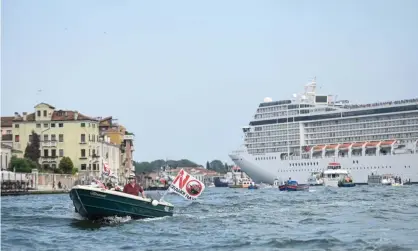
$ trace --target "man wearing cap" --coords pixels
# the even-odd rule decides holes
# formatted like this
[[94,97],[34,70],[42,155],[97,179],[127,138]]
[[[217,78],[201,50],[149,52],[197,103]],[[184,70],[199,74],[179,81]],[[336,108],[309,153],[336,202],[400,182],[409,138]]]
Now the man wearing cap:
[[139,196],[139,193],[141,193],[142,197],[145,198],[146,198],[143,188],[138,184],[136,183],[136,179],[134,174],[131,174],[129,177],[129,183],[124,186],[123,192],[126,193],[137,196]]

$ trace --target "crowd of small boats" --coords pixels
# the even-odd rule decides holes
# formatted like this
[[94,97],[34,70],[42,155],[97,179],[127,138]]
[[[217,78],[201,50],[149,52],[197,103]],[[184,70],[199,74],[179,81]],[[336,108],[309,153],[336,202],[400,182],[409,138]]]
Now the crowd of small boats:
[[[279,188],[280,191],[308,191],[310,186],[342,187],[355,187],[356,184],[348,170],[342,168],[341,164],[337,162],[330,162],[324,171],[310,173],[312,174],[307,180],[308,182],[292,180],[290,176],[288,180],[284,180],[275,179],[273,186],[275,188]],[[256,185],[239,167],[234,167],[231,171],[222,178],[218,177],[214,179],[214,186],[219,187],[240,188],[257,189],[261,187],[260,185]],[[401,178],[396,176],[387,174],[385,175],[372,174],[368,178],[368,185],[381,185],[402,186],[403,184]]]

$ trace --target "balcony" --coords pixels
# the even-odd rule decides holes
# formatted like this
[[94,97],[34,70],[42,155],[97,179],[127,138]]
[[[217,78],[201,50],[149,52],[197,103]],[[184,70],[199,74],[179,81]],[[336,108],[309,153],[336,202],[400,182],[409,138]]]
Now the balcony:
[[58,159],[58,156],[42,156],[41,158],[41,162],[44,163],[56,163]]
[[42,141],[41,144],[42,147],[46,147],[48,148],[52,147],[53,149],[53,147],[57,147],[57,143],[58,145],[57,141]]
[[12,141],[13,139],[13,135],[11,134],[4,134],[6,135],[2,135],[2,142],[7,141]]

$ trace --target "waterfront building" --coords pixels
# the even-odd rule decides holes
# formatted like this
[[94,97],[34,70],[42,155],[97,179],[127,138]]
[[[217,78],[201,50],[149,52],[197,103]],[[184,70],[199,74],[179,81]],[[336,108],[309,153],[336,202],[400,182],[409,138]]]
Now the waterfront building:
[[[73,163],[75,168],[78,168],[80,175],[89,176],[99,176],[103,170],[103,165],[106,161],[114,173],[119,173],[119,169],[121,161],[120,144],[116,144],[111,142],[110,138],[100,132],[99,128],[100,122],[99,118],[90,117],[76,111],[68,110],[58,110],[54,107],[45,103],[40,103],[34,107],[34,112],[29,114],[25,112],[21,115],[16,113],[12,120],[12,144],[13,148],[22,152],[16,155],[22,158],[26,147],[31,141],[32,130],[40,136],[40,149],[41,157],[39,161],[42,167],[48,169],[52,169],[57,168],[62,157],[70,157]],[[9,133],[8,129],[2,125],[2,132]],[[2,117],[2,121],[8,121],[6,117]]]
[[13,121],[14,117],[12,116],[8,116],[4,117],[1,117],[1,133],[2,137],[1,139],[1,143],[4,144],[8,145],[12,147],[13,145],[12,136],[13,138],[13,133],[12,128],[13,130],[12,124],[13,126]]

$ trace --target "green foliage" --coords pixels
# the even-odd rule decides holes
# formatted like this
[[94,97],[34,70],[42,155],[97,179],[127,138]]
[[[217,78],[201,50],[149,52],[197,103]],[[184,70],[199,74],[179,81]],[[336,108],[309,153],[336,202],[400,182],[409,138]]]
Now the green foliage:
[[196,167],[201,166],[189,160],[185,159],[180,160],[176,161],[177,160],[167,160],[166,164],[166,161],[161,159],[160,160],[156,160],[151,162],[135,162],[134,160],[135,172],[138,173],[146,172],[151,172],[161,170],[161,167],[167,164],[167,165],[168,165],[172,168],[183,167]]
[[78,168],[74,168],[72,169],[72,173],[74,176],[77,172],[78,174]]
[[33,161],[29,159],[25,158],[17,158],[16,156],[12,156],[9,168],[9,171],[12,171],[26,173],[30,173],[32,170],[37,168],[37,164]]
[[74,166],[72,160],[68,157],[63,157],[60,162],[58,170],[62,171],[60,173],[71,174],[74,168]]
[[221,173],[226,173],[228,171],[227,164],[222,163],[222,161],[218,160],[214,160],[212,161],[211,161],[208,169],[211,170]]
[[[172,168],[187,167],[204,167],[194,162],[187,159],[175,160],[168,160],[166,161],[161,159],[150,162],[135,162],[134,160],[135,171],[137,174],[145,172],[146,173],[151,172],[160,171],[162,166],[168,165]],[[223,163],[219,160],[214,160],[210,162],[208,160],[206,164],[206,169],[215,171],[221,173],[226,173],[229,169],[231,167],[226,164],[228,163]]]
[[39,135],[32,131],[31,138],[31,142],[27,145],[25,150],[24,157],[33,161],[36,163],[39,163],[40,153],[40,139]]

